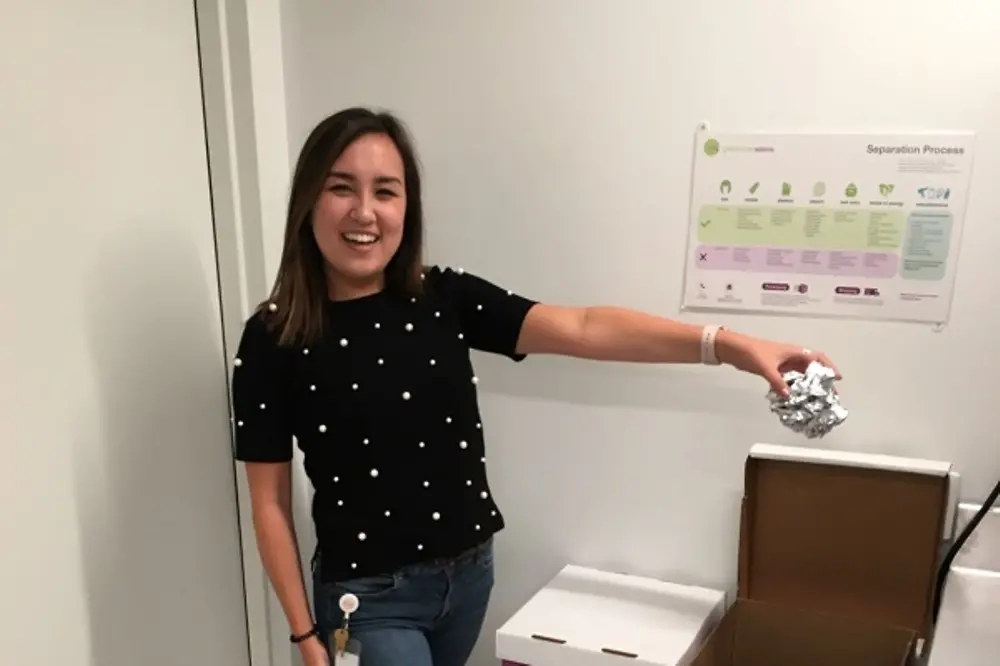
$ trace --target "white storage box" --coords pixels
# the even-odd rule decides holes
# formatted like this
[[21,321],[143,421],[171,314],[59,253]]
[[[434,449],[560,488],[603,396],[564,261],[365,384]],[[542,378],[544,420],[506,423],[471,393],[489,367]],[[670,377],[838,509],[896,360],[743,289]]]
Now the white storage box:
[[505,666],[677,666],[689,663],[726,611],[726,593],[721,591],[568,565],[557,576],[538,592],[498,630],[496,638],[497,655]]

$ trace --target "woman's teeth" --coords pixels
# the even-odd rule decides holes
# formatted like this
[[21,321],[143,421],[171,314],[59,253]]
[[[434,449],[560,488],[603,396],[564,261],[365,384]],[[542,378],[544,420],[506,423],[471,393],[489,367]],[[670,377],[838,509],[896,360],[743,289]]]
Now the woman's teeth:
[[374,243],[378,240],[378,236],[372,233],[358,232],[352,232],[350,233],[343,233],[342,237],[348,242],[356,244],[365,245]]

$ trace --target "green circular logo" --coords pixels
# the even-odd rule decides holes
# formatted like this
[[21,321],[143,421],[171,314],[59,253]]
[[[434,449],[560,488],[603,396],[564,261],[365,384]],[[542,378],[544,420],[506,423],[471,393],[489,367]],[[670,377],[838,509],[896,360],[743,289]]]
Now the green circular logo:
[[715,139],[708,139],[704,145],[704,151],[706,155],[710,156],[714,156],[719,152],[720,146],[719,142]]

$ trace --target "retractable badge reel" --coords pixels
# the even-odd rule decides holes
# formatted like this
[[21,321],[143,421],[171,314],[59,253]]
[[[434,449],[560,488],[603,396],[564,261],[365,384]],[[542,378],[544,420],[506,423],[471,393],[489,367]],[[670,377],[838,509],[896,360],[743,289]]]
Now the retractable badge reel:
[[358,598],[353,594],[348,593],[341,596],[339,600],[339,607],[343,614],[342,625],[333,632],[333,648],[332,663],[338,666],[360,666],[361,643],[355,638],[351,639],[349,631],[349,624],[350,616],[357,611],[359,604]]

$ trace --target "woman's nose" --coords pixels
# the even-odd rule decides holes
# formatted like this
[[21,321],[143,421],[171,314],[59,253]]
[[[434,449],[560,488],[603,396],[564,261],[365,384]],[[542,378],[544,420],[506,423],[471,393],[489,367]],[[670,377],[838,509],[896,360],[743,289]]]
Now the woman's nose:
[[354,216],[359,222],[366,223],[371,223],[375,221],[375,217],[374,210],[369,197],[363,196],[359,198],[354,210]]

